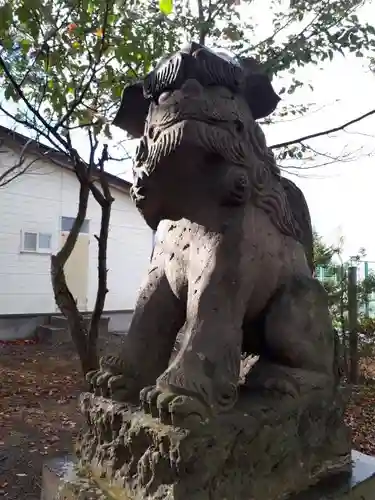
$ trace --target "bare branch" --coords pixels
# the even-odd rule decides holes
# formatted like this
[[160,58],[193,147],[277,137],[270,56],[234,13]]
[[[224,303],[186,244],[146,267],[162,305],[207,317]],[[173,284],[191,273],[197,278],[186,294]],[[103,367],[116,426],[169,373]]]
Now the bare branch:
[[88,342],[88,347],[96,346],[96,341],[98,337],[99,329],[99,323],[104,307],[106,294],[108,293],[107,284],[107,269],[106,265],[107,259],[107,250],[109,227],[111,211],[111,207],[114,200],[111,195],[107,179],[105,175],[104,166],[105,162],[108,161],[108,145],[104,144],[101,157],[99,161],[99,165],[100,175],[99,173],[100,182],[104,197],[104,200],[101,204],[101,224],[99,237],[96,236],[98,244],[98,286],[95,304],[90,323]]
[[42,130],[33,123],[27,119],[22,119],[14,115],[8,111],[0,104],[0,110],[9,118],[17,123],[37,132],[38,135],[43,137],[51,143],[55,149],[64,154],[67,152],[63,150],[50,136],[50,135]]
[[[33,106],[25,95],[21,88],[14,78],[9,69],[7,64],[0,55],[0,66],[3,70],[6,76],[16,91],[21,100],[25,103],[26,106],[29,110],[40,122],[55,138],[59,142],[68,150],[68,146],[66,142],[59,133],[58,135],[53,127],[43,118],[38,110]],[[35,126],[31,128],[35,130]],[[12,116],[13,120],[15,118]]]
[[339,126],[319,132],[281,143],[270,146],[270,149],[276,149],[289,146],[295,144],[299,144],[305,141],[333,133],[343,130],[347,127],[375,114],[375,109],[362,115]]
[[0,176],[0,187],[4,187],[11,183],[14,180],[19,177],[27,171],[38,159],[38,157],[26,163],[25,152],[31,141],[31,138],[23,147],[19,157],[19,160],[16,162],[4,172]]

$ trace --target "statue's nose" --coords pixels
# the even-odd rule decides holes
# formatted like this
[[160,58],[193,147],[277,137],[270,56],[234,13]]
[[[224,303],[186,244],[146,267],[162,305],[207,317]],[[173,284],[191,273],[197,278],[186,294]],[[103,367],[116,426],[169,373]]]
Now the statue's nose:
[[197,80],[193,79],[189,79],[182,85],[181,90],[186,94],[187,94],[192,97],[198,97],[202,94],[203,90],[202,86]]

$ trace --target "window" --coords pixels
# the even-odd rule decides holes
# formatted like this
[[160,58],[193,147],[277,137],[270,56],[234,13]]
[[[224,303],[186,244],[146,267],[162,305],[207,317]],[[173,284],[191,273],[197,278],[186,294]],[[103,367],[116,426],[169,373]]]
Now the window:
[[37,241],[37,233],[25,232],[23,235],[23,250],[28,251],[37,251],[37,246],[38,248]]
[[27,231],[23,231],[21,234],[21,251],[24,252],[47,253],[51,253],[52,247],[52,234],[48,233],[42,233]]
[[48,250],[52,249],[51,248],[51,245],[52,235],[47,233],[39,233],[38,244],[39,249]]
[[[62,216],[61,219],[61,231],[66,232],[67,232],[71,231],[75,218],[73,217],[68,217]],[[81,233],[89,234],[89,220],[85,219],[83,223],[80,232]]]

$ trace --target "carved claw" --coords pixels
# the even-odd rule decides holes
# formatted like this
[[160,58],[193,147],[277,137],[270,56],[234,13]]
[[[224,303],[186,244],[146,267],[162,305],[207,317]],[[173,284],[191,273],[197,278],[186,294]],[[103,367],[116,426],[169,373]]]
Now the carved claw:
[[196,398],[189,396],[172,393],[167,393],[161,392],[157,399],[157,407],[159,411],[159,417],[162,423],[168,424],[170,423],[175,426],[181,426],[198,424],[203,422],[211,416],[210,408]]
[[87,384],[93,385],[94,381],[93,383],[94,378],[98,372],[100,370],[92,370],[86,373],[85,380],[89,383]]
[[130,373],[124,373],[124,367],[122,362],[116,356],[108,356],[100,359],[100,368],[97,370],[91,371],[86,374],[86,380],[90,385],[95,395],[101,396],[106,398],[110,397],[117,401],[124,401],[131,400],[134,394],[134,377],[130,377]]
[[157,389],[156,386],[148,386],[143,389],[140,393],[140,398],[141,406],[145,413],[150,413],[154,417],[159,417],[159,414],[157,406],[157,399],[161,391]]
[[154,418],[158,418],[164,424],[178,426],[191,426],[189,425],[200,423],[213,415],[208,406],[194,397],[180,394],[169,391],[165,391],[154,386],[150,386],[143,389],[140,394],[140,398],[142,407],[145,412],[151,414]]

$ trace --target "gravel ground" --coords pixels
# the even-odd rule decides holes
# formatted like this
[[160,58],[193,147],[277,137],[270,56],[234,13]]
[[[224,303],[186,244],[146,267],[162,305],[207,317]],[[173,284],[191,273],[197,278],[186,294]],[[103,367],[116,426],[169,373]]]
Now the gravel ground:
[[[77,397],[84,388],[83,380],[78,361],[71,344],[59,345],[29,344],[27,345],[0,345],[0,498],[6,500],[40,500],[40,494],[42,465],[47,458],[71,452],[74,437],[83,421],[77,407]],[[353,448],[368,454],[375,455],[375,385],[368,382],[353,389],[353,396],[346,418],[353,432]],[[122,335],[109,335],[100,341],[100,351],[113,352],[119,351]],[[366,365],[366,376],[372,380],[375,376],[374,361],[368,359]]]
[[[82,422],[82,418],[77,408],[77,398],[84,385],[77,357],[70,345],[25,344],[27,345],[0,345],[0,498],[6,500],[40,500],[40,494],[42,465],[47,458],[71,452],[75,434]],[[109,335],[100,341],[100,351],[117,351],[121,342],[121,335]]]

